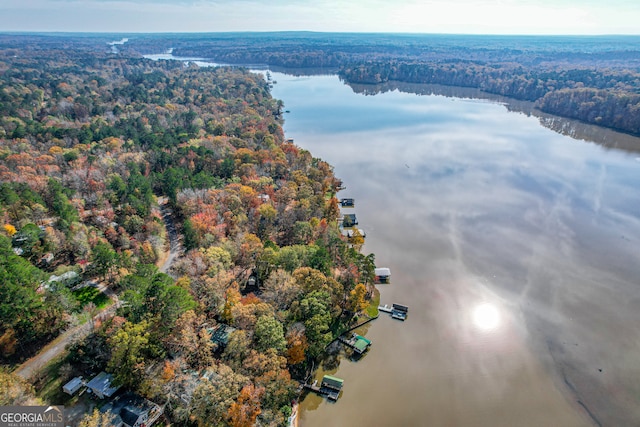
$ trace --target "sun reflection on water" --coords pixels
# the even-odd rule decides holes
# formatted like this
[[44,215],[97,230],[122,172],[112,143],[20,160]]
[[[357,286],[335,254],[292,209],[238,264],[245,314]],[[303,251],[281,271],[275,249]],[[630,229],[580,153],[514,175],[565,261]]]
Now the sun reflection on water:
[[472,314],[473,323],[476,328],[484,332],[489,332],[495,330],[500,326],[501,320],[500,312],[495,305],[488,303],[483,303],[474,307]]

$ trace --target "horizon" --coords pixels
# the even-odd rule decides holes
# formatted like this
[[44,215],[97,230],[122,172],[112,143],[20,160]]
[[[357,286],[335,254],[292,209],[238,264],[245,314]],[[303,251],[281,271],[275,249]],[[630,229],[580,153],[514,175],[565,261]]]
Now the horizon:
[[0,32],[57,33],[105,33],[114,34],[266,32],[295,32],[425,34],[468,35],[544,35],[555,36],[640,35],[640,4],[632,0],[611,0],[605,4],[595,0],[404,0],[356,0],[346,3],[336,0],[300,1],[296,0],[39,0],[3,0],[0,10],[4,18],[0,26]]
[[636,34],[616,33],[588,34],[544,34],[502,33],[453,33],[382,31],[326,31],[304,30],[240,30],[218,31],[104,31],[79,31],[57,30],[44,31],[26,30],[0,30],[0,35],[94,35],[98,36],[109,35],[120,35],[124,36],[135,35],[169,35],[173,34],[184,35],[228,35],[243,34],[248,35],[257,34],[299,34],[334,35],[382,35],[405,36],[443,36],[480,37],[510,37],[533,38],[553,38],[557,37],[572,38],[592,38],[617,37],[640,38],[640,33]]

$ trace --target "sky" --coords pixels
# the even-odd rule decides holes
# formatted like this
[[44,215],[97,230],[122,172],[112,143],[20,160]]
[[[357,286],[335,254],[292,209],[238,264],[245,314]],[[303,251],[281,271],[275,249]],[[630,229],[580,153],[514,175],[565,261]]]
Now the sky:
[[318,31],[494,34],[640,34],[640,0],[634,0],[38,0],[37,0],[0,0],[0,31],[127,32],[210,32],[233,31],[284,31],[295,30]]

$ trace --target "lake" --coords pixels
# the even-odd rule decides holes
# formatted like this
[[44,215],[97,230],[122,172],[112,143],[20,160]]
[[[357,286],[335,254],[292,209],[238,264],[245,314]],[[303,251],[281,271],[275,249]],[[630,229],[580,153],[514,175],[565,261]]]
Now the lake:
[[640,251],[640,193],[636,187],[640,179],[639,139],[534,112],[488,95],[449,94],[446,89],[407,90],[426,94],[402,93],[399,87],[348,87],[335,76],[296,77],[273,72],[273,95],[285,102],[285,133],[300,146],[335,166],[335,173],[348,187],[338,197],[354,197],[359,227],[367,232],[364,253],[375,252],[377,265],[391,268],[392,284],[379,286],[382,304],[401,303],[411,307],[405,323],[383,314],[361,331],[374,342],[368,353],[356,363],[345,358],[332,373],[346,381],[337,404],[310,394],[301,404],[300,426],[545,426],[640,425]]

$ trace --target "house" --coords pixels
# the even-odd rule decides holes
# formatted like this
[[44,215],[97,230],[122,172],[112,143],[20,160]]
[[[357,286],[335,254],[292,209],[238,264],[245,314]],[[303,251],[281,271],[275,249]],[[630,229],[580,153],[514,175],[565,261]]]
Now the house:
[[223,324],[219,324],[215,327],[206,330],[211,334],[211,341],[215,344],[220,347],[224,347],[228,344],[231,333],[235,331],[236,328]]
[[49,252],[45,254],[40,258],[40,263],[43,264],[49,264],[54,260],[54,256],[53,253]]
[[71,396],[75,394],[79,389],[85,385],[83,381],[81,375],[80,377],[76,377],[71,380],[63,386],[63,391]]
[[87,383],[87,386],[91,392],[93,392],[98,398],[103,399],[106,397],[111,397],[121,386],[112,386],[113,376],[104,372],[100,372],[99,374]]
[[101,409],[102,413],[110,413],[112,417],[111,425],[115,427],[148,427],[153,425],[163,413],[164,409],[158,405],[138,395],[131,393],[127,393],[116,398]]
[[375,283],[386,284],[390,282],[390,269],[388,268],[375,268],[374,272],[375,276]]
[[51,275],[48,281],[49,285],[55,282],[59,282],[65,286],[71,287],[80,281],[80,277],[78,273],[72,270],[64,273],[58,276],[56,275]]

